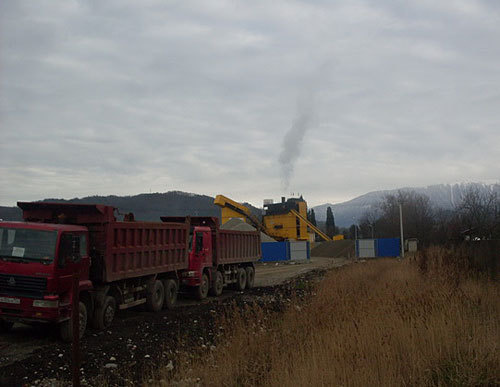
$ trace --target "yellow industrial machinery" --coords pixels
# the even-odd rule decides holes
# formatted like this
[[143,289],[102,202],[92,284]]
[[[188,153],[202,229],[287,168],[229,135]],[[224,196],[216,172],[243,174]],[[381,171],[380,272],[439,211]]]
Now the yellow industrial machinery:
[[258,230],[266,233],[264,227],[258,218],[254,216],[248,208],[241,204],[230,199],[225,196],[221,195],[217,195],[213,203],[221,207],[222,223],[223,224],[233,218],[240,218],[254,226]]
[[250,212],[248,208],[222,195],[217,195],[213,203],[222,208],[222,224],[235,217],[240,218],[244,220],[266,234],[277,240],[309,240],[309,236],[308,227],[316,233],[326,240],[331,240],[328,236],[307,220],[307,205],[303,198],[289,198],[287,201],[283,196],[280,203],[264,203],[264,213],[262,218],[262,222]]
[[[302,221],[296,214],[300,214],[307,220],[307,203],[301,198],[289,198],[287,201],[283,196],[280,203],[270,203],[264,205],[263,223],[267,234],[278,240],[309,240],[309,234],[307,228],[307,223]],[[291,212],[295,210],[295,214]]]
[[308,225],[312,230],[325,240],[332,240],[318,228],[308,221],[307,218],[305,218],[300,214],[295,211],[296,210],[291,210],[291,213]]

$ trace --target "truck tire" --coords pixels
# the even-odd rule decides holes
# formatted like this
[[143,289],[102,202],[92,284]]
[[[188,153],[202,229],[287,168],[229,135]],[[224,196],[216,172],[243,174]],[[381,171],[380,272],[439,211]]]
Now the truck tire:
[[165,297],[163,307],[167,309],[172,309],[175,305],[177,300],[178,292],[178,288],[177,281],[174,279],[167,279],[163,281],[163,282]]
[[247,280],[246,272],[245,268],[239,267],[237,273],[237,277],[236,288],[238,291],[242,291],[245,289]]
[[214,275],[214,279],[212,287],[210,289],[210,295],[215,296],[217,297],[221,295],[223,291],[223,285],[224,287],[222,274],[220,271],[216,271]]
[[115,298],[110,296],[106,296],[102,306],[96,306],[94,310],[92,321],[92,327],[96,329],[101,330],[108,328],[112,324],[116,311],[116,302]]
[[11,330],[14,324],[13,322],[8,321],[1,319],[0,320],[0,332],[7,332]]
[[253,288],[254,287],[255,271],[253,267],[250,266],[245,268],[246,272],[246,288],[249,289]]
[[159,280],[155,280],[150,291],[146,297],[146,306],[148,311],[155,312],[159,312],[163,307],[165,299],[165,293],[163,283]]
[[196,289],[196,296],[198,300],[202,300],[206,298],[208,294],[209,287],[209,283],[208,276],[204,273],[202,276],[201,283]]
[[[61,323],[59,327],[61,339],[66,342],[71,342],[73,339],[73,322],[71,318]],[[87,308],[83,302],[79,302],[79,338],[82,338],[85,332],[87,324],[88,317],[87,312]]]

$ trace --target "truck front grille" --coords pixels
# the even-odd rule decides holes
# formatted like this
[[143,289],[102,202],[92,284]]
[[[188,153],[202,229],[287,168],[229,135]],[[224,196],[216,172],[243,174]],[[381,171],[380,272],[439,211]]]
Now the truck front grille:
[[47,285],[47,278],[42,278],[11,274],[0,274],[0,294],[7,295],[38,298],[42,297]]

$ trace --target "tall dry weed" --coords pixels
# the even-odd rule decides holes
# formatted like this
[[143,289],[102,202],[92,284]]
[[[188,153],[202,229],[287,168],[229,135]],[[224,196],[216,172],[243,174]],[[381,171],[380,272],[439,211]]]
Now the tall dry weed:
[[[290,307],[284,314],[265,314],[260,308],[237,311],[223,318],[220,324],[227,333],[220,336],[220,343],[216,351],[204,353],[193,359],[180,362],[170,382],[177,384],[198,384],[210,386],[248,386],[252,385],[293,386],[440,385],[495,385],[500,383],[500,360],[498,344],[500,340],[499,318],[500,312],[498,283],[469,279],[450,281],[448,275],[423,275],[415,266],[396,261],[386,260],[355,264],[330,273],[320,284],[308,302]],[[167,375],[160,370],[158,378],[168,379]]]
[[500,261],[500,241],[489,240],[491,241],[478,241],[464,242],[461,244],[444,247],[445,246],[432,246],[416,253],[411,261],[416,262],[419,268],[422,273],[437,273],[441,275],[446,275],[460,279],[473,276],[488,276],[492,279],[497,279],[498,275],[498,268]]

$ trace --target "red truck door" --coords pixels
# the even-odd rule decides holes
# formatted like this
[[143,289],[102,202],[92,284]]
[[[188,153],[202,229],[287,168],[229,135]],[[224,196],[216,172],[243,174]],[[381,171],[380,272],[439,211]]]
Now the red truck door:
[[[87,234],[82,232],[63,232],[60,237],[59,250],[57,265],[57,269],[59,274],[59,284],[60,290],[64,292],[72,289],[72,283],[74,274],[79,273],[80,283],[87,282],[89,273],[90,260],[88,255]],[[70,302],[72,300],[69,299],[64,301]]]
[[203,233],[203,260],[204,266],[210,266],[210,268],[213,264],[212,255],[212,235],[211,230],[204,230]]
[[191,270],[195,270],[202,274],[203,268],[208,266],[212,266],[212,242],[211,233],[210,229],[206,228],[198,228],[197,226],[194,230],[195,239],[194,237],[194,254],[193,259],[190,266]]

